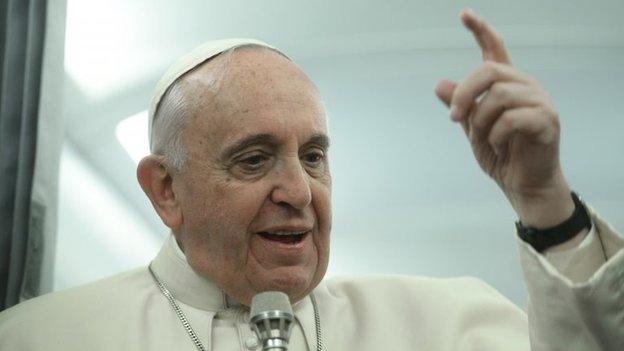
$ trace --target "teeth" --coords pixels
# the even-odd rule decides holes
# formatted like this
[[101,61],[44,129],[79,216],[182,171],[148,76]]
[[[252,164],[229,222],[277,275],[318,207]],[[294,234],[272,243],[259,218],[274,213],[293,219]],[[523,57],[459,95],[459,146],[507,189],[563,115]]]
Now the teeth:
[[276,232],[271,232],[268,234],[277,235],[287,236],[290,235],[301,235],[307,232],[305,231],[294,232],[282,231],[274,231]]

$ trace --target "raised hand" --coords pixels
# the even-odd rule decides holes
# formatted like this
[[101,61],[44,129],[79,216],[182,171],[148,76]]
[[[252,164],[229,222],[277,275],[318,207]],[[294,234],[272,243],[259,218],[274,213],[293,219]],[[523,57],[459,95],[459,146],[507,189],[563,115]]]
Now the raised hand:
[[461,124],[469,140],[476,159],[483,170],[498,184],[509,200],[524,224],[543,228],[561,223],[570,216],[574,209],[569,187],[563,175],[559,160],[560,125],[558,115],[546,91],[542,89],[537,80],[519,71],[512,66],[510,57],[501,38],[490,25],[481,19],[472,10],[464,10],[459,14],[463,23],[473,34],[482,51],[483,63],[459,83],[444,79],[438,83],[435,89],[437,95],[450,109],[451,119]]

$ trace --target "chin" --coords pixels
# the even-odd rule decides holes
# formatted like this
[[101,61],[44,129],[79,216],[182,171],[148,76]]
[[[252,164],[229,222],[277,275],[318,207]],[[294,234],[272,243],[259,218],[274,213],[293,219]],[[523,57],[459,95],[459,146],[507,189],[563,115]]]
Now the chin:
[[265,290],[275,290],[283,292],[289,296],[291,304],[292,304],[304,298],[315,286],[317,282],[313,282],[314,272],[310,272],[300,267],[284,267],[278,269],[274,272],[272,272],[272,277],[269,279],[269,283]]

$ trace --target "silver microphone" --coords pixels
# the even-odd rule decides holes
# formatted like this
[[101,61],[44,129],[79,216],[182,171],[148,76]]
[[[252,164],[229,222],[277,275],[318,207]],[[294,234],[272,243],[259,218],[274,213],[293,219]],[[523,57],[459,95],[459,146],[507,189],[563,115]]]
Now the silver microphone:
[[282,292],[272,291],[257,294],[252,299],[250,315],[250,326],[262,344],[262,351],[287,351],[294,318],[291,305],[288,296]]

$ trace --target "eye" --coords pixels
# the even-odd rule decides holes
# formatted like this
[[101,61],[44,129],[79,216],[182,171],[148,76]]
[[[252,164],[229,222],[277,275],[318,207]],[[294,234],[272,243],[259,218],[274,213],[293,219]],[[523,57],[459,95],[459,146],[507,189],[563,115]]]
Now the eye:
[[266,163],[269,158],[267,155],[260,153],[256,153],[244,157],[240,159],[237,163],[243,170],[250,171],[254,171],[262,168]]
[[314,149],[304,154],[303,159],[303,161],[312,166],[317,166],[324,163],[325,158],[325,154],[324,151],[318,149]]

